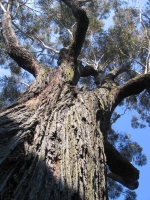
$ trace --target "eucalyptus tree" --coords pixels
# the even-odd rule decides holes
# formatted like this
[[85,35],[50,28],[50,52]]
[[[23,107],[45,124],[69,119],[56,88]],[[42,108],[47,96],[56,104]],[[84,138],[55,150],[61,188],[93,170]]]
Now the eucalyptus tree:
[[[108,199],[107,188],[107,176],[132,190],[138,187],[139,172],[131,163],[132,156],[138,154],[144,164],[145,160],[142,156],[140,147],[135,143],[131,153],[131,148],[122,144],[120,148],[120,154],[115,147],[115,143],[119,137],[127,141],[127,137],[113,132],[111,125],[120,116],[113,112],[118,105],[123,105],[130,110],[134,104],[142,119],[149,123],[148,113],[149,109],[148,101],[150,84],[149,47],[149,16],[139,8],[128,7],[126,2],[116,1],[90,1],[64,0],[56,1],[50,0],[33,2],[11,1],[0,1],[2,21],[1,54],[2,64],[9,64],[13,75],[9,80],[18,84],[21,80],[15,77],[21,75],[21,68],[33,75],[35,79],[31,85],[25,90],[13,104],[0,111],[0,149],[0,179],[1,183],[0,190],[2,199],[82,199]],[[107,18],[111,8],[115,9],[114,24],[108,31],[104,31],[104,25],[103,21]],[[91,84],[89,88],[81,87],[86,77]],[[133,120],[133,125],[137,126],[137,121]],[[17,88],[10,85],[14,88],[10,91],[17,91]],[[142,165],[139,161],[137,158],[137,164]],[[8,104],[14,101],[13,97]],[[20,94],[18,90],[16,97]],[[34,3],[32,7],[29,3]]]

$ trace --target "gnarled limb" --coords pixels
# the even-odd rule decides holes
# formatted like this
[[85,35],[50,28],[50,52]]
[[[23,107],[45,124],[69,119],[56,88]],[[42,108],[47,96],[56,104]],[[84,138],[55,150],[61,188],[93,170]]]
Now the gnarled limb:
[[5,42],[7,50],[8,53],[11,58],[21,67],[26,70],[30,73],[35,77],[38,75],[40,69],[39,68],[39,64],[33,57],[25,48],[20,45],[16,35],[12,27],[12,25],[10,13],[9,11],[5,12],[4,13],[2,19],[2,32]]
[[122,73],[130,70],[130,67],[128,63],[126,66],[123,66],[119,68],[115,68],[106,75],[103,81],[103,84],[107,82],[111,82],[114,81],[114,80],[118,75]]
[[75,35],[73,41],[69,47],[69,58],[76,60],[80,53],[85,37],[86,33],[88,28],[89,20],[87,16],[85,11],[81,8],[79,2],[75,0],[62,0],[71,10],[73,14],[77,21],[77,27],[75,33]]
[[150,87],[150,73],[146,73],[148,74],[142,74],[135,77],[128,81],[124,84],[120,86],[118,86],[115,90],[115,95],[114,93],[115,99],[115,104],[117,105],[125,98],[131,95],[135,95],[140,93],[141,92],[145,89],[149,89]]

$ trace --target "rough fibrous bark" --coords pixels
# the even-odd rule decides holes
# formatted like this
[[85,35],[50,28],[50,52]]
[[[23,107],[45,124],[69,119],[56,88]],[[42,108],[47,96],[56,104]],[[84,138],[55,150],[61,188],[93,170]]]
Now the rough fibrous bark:
[[[1,116],[0,132],[1,150],[1,178],[0,189],[2,198],[9,199],[40,199],[107,199],[105,190],[106,186],[105,169],[106,161],[103,143],[103,136],[99,128],[102,115],[99,112],[104,105],[104,101],[99,99],[106,92],[103,90],[95,91],[95,94],[91,92],[78,91],[74,86],[66,85],[60,87],[57,77],[53,77],[48,86],[37,96],[30,98],[30,92],[28,97],[29,99],[3,112]],[[99,95],[96,94],[98,91]]]
[[116,106],[126,97],[133,94],[137,94],[150,86],[150,74],[141,75],[133,79],[122,85],[117,86],[114,80],[117,75],[129,69],[126,66],[119,69],[115,69],[108,74],[100,87],[92,91],[85,91],[76,87],[78,81],[81,76],[98,76],[98,72],[89,66],[84,67],[77,62],[85,37],[89,22],[86,13],[80,6],[76,0],[62,0],[71,10],[77,22],[77,27],[74,39],[68,48],[63,48],[60,52],[58,62],[59,67],[53,70],[39,64],[25,48],[21,47],[13,30],[9,11],[4,12],[2,20],[3,35],[8,53],[17,63],[21,67],[33,74],[36,78],[33,84],[20,97],[13,105],[1,111],[0,116],[0,191],[1,199],[26,200],[37,200],[53,200],[57,199],[64,200],[107,200],[106,177],[106,164],[109,165],[111,172],[108,176],[131,189],[137,189],[139,173],[126,159],[122,157],[112,145],[107,140],[107,136],[110,126],[110,118]]

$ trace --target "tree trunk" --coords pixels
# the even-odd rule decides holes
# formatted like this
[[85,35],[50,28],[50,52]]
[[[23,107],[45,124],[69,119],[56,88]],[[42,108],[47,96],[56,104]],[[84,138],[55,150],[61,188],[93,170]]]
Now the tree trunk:
[[41,73],[30,87],[20,98],[16,103],[0,113],[0,185],[1,199],[26,200],[36,199],[43,200],[54,199],[69,200],[81,199],[98,200],[103,200],[107,199],[106,184],[106,159],[104,151],[104,140],[102,131],[108,131],[110,111],[106,106],[106,89],[97,89],[94,91],[82,91],[74,86],[67,84],[61,84],[59,80],[61,70],[57,69],[50,72],[46,71]]
[[32,200],[107,200],[106,181],[106,153],[107,159],[107,163],[111,171],[109,177],[131,189],[136,189],[138,185],[139,172],[124,158],[114,148],[107,140],[107,136],[110,126],[110,118],[113,111],[118,104],[125,98],[133,94],[137,94],[150,87],[150,73],[140,75],[121,85],[117,86],[114,80],[121,73],[127,70],[127,66],[115,68],[106,75],[101,84],[101,88],[98,88],[92,91],[83,91],[76,87],[80,77],[92,76],[97,77],[100,73],[89,66],[82,66],[82,63],[79,64],[77,60],[83,44],[88,27],[89,21],[85,11],[81,7],[77,0],[62,0],[71,10],[77,22],[74,39],[69,46],[60,50],[58,62],[58,69],[50,69],[39,64],[27,50],[20,45],[18,40],[12,27],[9,1],[6,11],[3,7],[2,28],[2,32],[9,56],[21,67],[28,71],[36,78],[33,84],[27,90],[17,101],[17,102],[0,113],[0,194],[2,200]]

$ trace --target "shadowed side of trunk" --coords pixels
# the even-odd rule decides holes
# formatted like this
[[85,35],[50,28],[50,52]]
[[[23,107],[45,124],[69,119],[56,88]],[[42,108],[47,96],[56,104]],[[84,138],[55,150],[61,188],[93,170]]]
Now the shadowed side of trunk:
[[60,199],[64,200],[73,199],[108,199],[105,190],[106,186],[105,173],[105,168],[106,162],[103,143],[103,136],[99,128],[99,121],[95,113],[100,109],[100,105],[98,97],[92,92],[79,91],[73,86],[66,84],[61,87],[57,81],[57,77],[53,77],[49,85],[39,94],[33,98],[22,102],[21,101],[15,106],[5,110],[1,115],[0,143],[1,148],[0,153],[1,185],[0,190],[2,199]]

